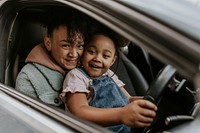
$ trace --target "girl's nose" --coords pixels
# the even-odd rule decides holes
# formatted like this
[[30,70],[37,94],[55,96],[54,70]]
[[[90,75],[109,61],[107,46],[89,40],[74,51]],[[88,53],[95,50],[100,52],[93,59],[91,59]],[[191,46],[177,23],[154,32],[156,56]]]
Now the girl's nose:
[[102,55],[98,54],[94,57],[94,61],[101,62],[101,56]]

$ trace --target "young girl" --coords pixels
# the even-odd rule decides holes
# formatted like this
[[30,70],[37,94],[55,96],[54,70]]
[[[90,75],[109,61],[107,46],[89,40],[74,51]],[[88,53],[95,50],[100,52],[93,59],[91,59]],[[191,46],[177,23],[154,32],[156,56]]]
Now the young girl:
[[141,99],[130,101],[131,97],[126,91],[123,87],[124,83],[118,79],[118,77],[109,69],[115,61],[117,56],[117,43],[114,38],[108,34],[101,33],[97,33],[91,37],[85,48],[82,59],[82,67],[71,70],[67,75],[64,82],[63,86],[63,90],[60,96],[64,102],[67,110],[68,110],[73,114],[79,117],[90,121],[100,125],[105,126],[109,129],[115,132],[130,132],[130,126],[134,126],[139,127],[149,126],[153,120],[157,107],[153,104],[147,101]]

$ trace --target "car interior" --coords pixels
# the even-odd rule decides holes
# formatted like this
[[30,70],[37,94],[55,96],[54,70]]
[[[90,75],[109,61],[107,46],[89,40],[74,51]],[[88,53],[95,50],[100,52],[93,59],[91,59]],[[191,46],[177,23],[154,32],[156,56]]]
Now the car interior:
[[[9,43],[7,46],[7,54],[6,65],[5,80],[5,84],[14,88],[15,84],[15,80],[18,73],[25,64],[25,59],[28,54],[33,47],[43,41],[43,38],[46,34],[46,29],[42,25],[42,18],[43,13],[47,8],[44,6],[32,6],[23,9],[17,12],[12,27],[9,38]],[[112,67],[112,69],[117,75],[125,84],[126,90],[132,95],[144,96],[151,85],[157,78],[157,77],[166,65],[160,61],[151,56],[149,52],[135,44],[130,42],[119,51],[119,55],[118,59]],[[176,72],[171,79],[170,77],[170,81],[172,80],[177,84],[173,85],[176,87],[170,87],[166,85],[165,90],[162,95],[159,99],[158,103],[158,108],[157,116],[154,123],[151,128],[152,132],[157,131],[166,130],[176,125],[192,120],[195,114],[197,109],[199,108],[199,104],[197,103],[193,93],[194,88],[189,82]]]

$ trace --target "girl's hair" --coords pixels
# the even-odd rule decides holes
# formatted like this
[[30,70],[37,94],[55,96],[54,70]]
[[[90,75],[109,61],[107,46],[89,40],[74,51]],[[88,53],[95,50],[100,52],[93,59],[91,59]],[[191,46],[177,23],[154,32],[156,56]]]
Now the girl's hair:
[[114,74],[112,76],[117,73],[119,62],[120,57],[119,56],[119,52],[120,48],[126,44],[127,43],[127,39],[126,39],[118,34],[118,33],[115,32],[109,28],[95,21],[91,21],[90,23],[90,27],[88,29],[87,35],[88,35],[85,40],[85,41],[86,46],[92,38],[93,36],[98,35],[104,35],[110,38],[114,43],[116,50],[116,57],[117,55],[116,66],[114,72]]
[[116,49],[118,49],[125,46],[128,42],[128,40],[122,36],[120,35],[116,32],[104,25],[100,23],[93,19],[88,19],[87,22],[87,35],[85,40],[87,45],[88,43],[94,35],[102,34],[110,38],[114,42]]
[[123,41],[123,37],[118,34],[107,27],[101,24],[91,24],[91,25],[88,30],[88,36],[86,37],[85,44],[87,45],[93,36],[98,35],[104,35],[111,39],[114,43],[114,44],[117,52],[117,48],[118,49],[122,46],[124,45],[122,45]]

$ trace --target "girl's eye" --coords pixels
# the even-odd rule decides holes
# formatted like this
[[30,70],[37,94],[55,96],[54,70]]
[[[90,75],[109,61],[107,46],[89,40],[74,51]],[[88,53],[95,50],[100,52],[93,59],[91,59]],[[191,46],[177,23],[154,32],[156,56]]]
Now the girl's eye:
[[102,56],[106,59],[110,58],[110,55],[104,55]]
[[93,54],[95,54],[95,51],[94,50],[90,50],[89,48],[88,53]]

